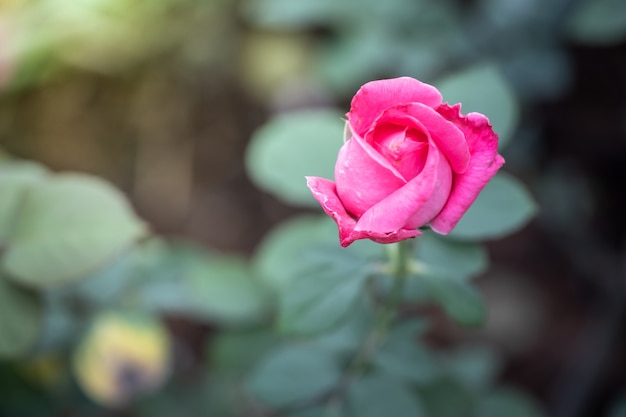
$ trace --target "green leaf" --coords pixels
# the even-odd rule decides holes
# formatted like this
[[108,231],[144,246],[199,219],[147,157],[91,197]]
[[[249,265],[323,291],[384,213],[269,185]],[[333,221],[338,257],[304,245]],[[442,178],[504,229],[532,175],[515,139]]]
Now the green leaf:
[[97,178],[78,174],[64,174],[53,177],[44,183],[38,183],[30,187],[21,204],[21,212],[10,239],[10,244],[3,259],[3,267],[15,281],[38,288],[48,288],[83,278],[103,266],[146,233],[146,227],[135,215],[123,195],[109,184]]
[[462,103],[462,111],[465,115],[470,112],[479,112],[488,117],[500,139],[499,146],[501,150],[512,137],[519,121],[520,107],[518,100],[508,83],[495,65],[487,65],[481,64],[445,78],[436,84],[443,96],[443,101],[451,104]]
[[263,359],[253,371],[247,380],[247,388],[255,397],[268,404],[276,407],[280,407],[315,398],[333,389],[339,381],[341,374],[338,366],[330,355],[322,351],[306,346],[290,345],[273,351]]
[[485,322],[487,315],[487,309],[483,298],[479,292],[469,283],[465,281],[457,279],[438,277],[423,276],[423,279],[427,281],[431,293],[433,297],[441,306],[450,318],[459,324],[466,326],[478,326]]
[[470,390],[483,390],[491,386],[495,379],[501,367],[500,361],[495,351],[486,347],[472,346],[467,346],[445,354],[441,359],[443,366],[451,377],[464,385]]
[[423,322],[412,321],[404,323],[392,330],[388,339],[376,355],[373,362],[381,369],[392,375],[411,381],[418,383],[423,383],[433,380],[438,374],[438,370],[435,359],[426,347],[418,343],[417,335],[423,331],[425,327]]
[[587,44],[600,46],[617,44],[626,38],[626,4],[621,0],[587,0],[576,2],[565,26],[568,35],[575,40]]
[[261,330],[256,331],[234,332],[225,332],[219,333],[211,343],[210,348],[210,356],[209,360],[211,368],[217,372],[233,372],[237,373],[245,371],[251,368],[257,360],[276,344],[278,338],[276,334]]
[[472,242],[463,242],[451,240],[431,232],[427,232],[417,238],[414,252],[415,258],[414,268],[416,273],[422,273],[434,276],[440,276],[456,278],[460,278],[471,277],[482,273],[488,268],[488,257],[486,249],[480,244]]
[[143,272],[143,281],[139,290],[140,303],[152,309],[186,315],[193,318],[219,322],[234,325],[258,321],[264,317],[270,300],[268,291],[263,284],[254,274],[247,261],[241,257],[215,255],[188,244],[174,244],[160,248],[151,248],[161,252],[160,256],[152,260],[153,264],[147,264]]
[[332,219],[326,216],[303,215],[284,222],[275,227],[263,240],[259,246],[253,259],[254,269],[260,273],[261,279],[271,287],[281,290],[288,286],[291,280],[310,267],[312,261],[316,261],[321,248],[327,247],[336,249],[333,258],[361,256],[366,259],[372,259],[384,254],[380,245],[370,241],[358,241],[353,243],[350,248],[340,249],[339,244],[337,226]]
[[339,407],[335,406],[329,406],[325,407],[317,407],[287,414],[285,417],[345,417],[346,415]]
[[358,264],[345,267],[339,267],[333,264],[317,269],[312,272],[300,276],[291,283],[280,296],[279,327],[282,331],[298,334],[308,334],[317,333],[334,327],[346,316],[357,300],[361,292],[363,284],[368,276],[368,270],[367,265]]
[[33,349],[42,332],[43,320],[43,307],[40,297],[31,291],[19,287],[6,280],[4,276],[0,276],[0,358],[14,358],[26,355]]
[[215,256],[210,258],[205,262],[195,264],[189,272],[189,284],[188,291],[190,303],[196,306],[197,310],[208,317],[229,323],[236,323],[256,321],[263,318],[268,307],[269,298],[267,290],[255,276],[243,258],[233,257],[219,257]]
[[258,248],[253,262],[260,274],[262,279],[272,287],[278,290],[285,287],[302,269],[302,259],[303,253],[307,247],[338,241],[338,234],[336,226],[332,220],[325,216],[301,216],[282,223],[273,229],[264,239]]
[[358,300],[346,319],[339,325],[333,329],[320,334],[309,341],[311,345],[334,354],[350,354],[354,352],[358,349],[370,330],[374,321],[372,306],[364,300]]
[[546,415],[540,408],[538,404],[531,398],[527,395],[517,390],[510,388],[501,388],[492,392],[482,399],[478,405],[475,417],[499,417],[503,416],[512,417],[542,417]]
[[261,188],[289,204],[317,207],[319,206],[306,185],[305,176],[318,176],[326,178],[333,178],[336,158],[342,143],[344,125],[341,113],[330,110],[301,110],[278,115],[256,131],[252,138],[246,154],[246,166],[251,179]]
[[362,378],[352,383],[348,390],[348,403],[353,415],[361,417],[418,417],[426,415],[422,408],[421,402],[416,393],[413,393],[408,386],[397,380],[383,375],[370,375]]
[[4,160],[0,162],[0,243],[5,244],[13,232],[17,218],[21,210],[20,206],[27,189],[32,185],[45,179],[47,172],[44,167],[38,164],[24,161]]
[[496,175],[486,186],[473,204],[461,219],[449,236],[453,238],[465,240],[482,239],[497,239],[510,234],[522,228],[537,212],[538,208],[533,198],[522,183],[508,174],[501,172]]
[[[419,387],[420,396],[423,400],[423,404],[426,411],[426,415],[440,417],[457,417],[470,415],[472,409],[474,405],[474,396],[462,385],[455,381],[448,378],[441,378],[427,385]],[[509,416],[506,412],[500,417]]]

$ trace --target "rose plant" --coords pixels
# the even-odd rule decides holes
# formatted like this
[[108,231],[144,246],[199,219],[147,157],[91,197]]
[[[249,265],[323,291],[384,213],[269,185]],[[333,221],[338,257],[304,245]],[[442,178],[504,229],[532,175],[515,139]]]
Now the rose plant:
[[493,130],[487,117],[478,113],[461,114],[461,104],[450,105],[442,102],[442,96],[435,87],[408,77],[373,81],[362,86],[353,98],[347,116],[345,142],[339,152],[335,168],[335,181],[317,177],[307,177],[307,185],[326,213],[334,219],[338,226],[341,246],[346,247],[356,240],[369,239],[381,243],[391,243],[421,235],[420,227],[428,225],[438,234],[447,234],[453,229],[484,187],[504,163],[504,159],[498,153],[498,136]]

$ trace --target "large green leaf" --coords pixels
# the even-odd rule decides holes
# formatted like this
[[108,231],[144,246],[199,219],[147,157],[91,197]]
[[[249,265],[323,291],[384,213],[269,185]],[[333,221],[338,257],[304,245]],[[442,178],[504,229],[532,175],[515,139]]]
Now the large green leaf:
[[424,327],[423,322],[407,322],[393,329],[388,339],[374,358],[374,362],[378,367],[395,376],[418,383],[424,383],[433,379],[438,375],[438,371],[435,359],[428,349],[418,342],[417,336]]
[[446,353],[441,356],[441,362],[444,368],[450,376],[470,390],[484,390],[492,385],[501,367],[501,363],[495,351],[486,347],[478,346],[466,346]]
[[0,276],[0,358],[12,358],[26,355],[33,349],[42,331],[43,319],[43,307],[40,297],[29,290],[21,288],[6,280],[4,276]]
[[461,219],[449,236],[453,238],[473,240],[478,239],[497,239],[512,233],[520,229],[536,214],[538,209],[536,203],[523,184],[512,176],[502,172],[497,174],[486,186],[473,204]]
[[480,402],[474,415],[477,417],[500,417],[505,415],[508,417],[545,417],[544,413],[540,408],[536,401],[531,398],[527,395],[517,390],[510,388],[499,388],[490,393],[484,398]]
[[462,242],[449,239],[431,232],[427,232],[417,238],[414,251],[415,257],[413,265],[415,272],[436,276],[459,278],[471,277],[479,274],[485,271],[488,265],[488,257],[486,249],[481,244],[473,242]]
[[4,160],[0,162],[0,242],[6,246],[16,224],[16,220],[21,210],[20,204],[29,186],[45,179],[47,172],[43,166],[35,163],[23,161]]
[[511,138],[517,126],[519,120],[520,106],[517,98],[508,83],[503,77],[496,66],[482,64],[449,76],[436,84],[443,96],[443,100],[451,104],[462,103],[462,110],[464,114],[471,112],[479,112],[488,117],[500,139],[501,150]]
[[347,314],[354,305],[360,295],[364,282],[368,275],[368,270],[365,265],[358,264],[342,267],[332,264],[316,269],[295,279],[291,283],[280,296],[279,328],[286,332],[298,334],[309,334],[321,332],[337,325]]
[[[330,217],[305,215],[284,222],[276,227],[266,236],[257,249],[253,262],[256,270],[260,273],[262,280],[270,286],[278,290],[282,290],[299,274],[310,267],[310,263],[317,260],[319,254],[333,259],[359,256],[364,258],[363,262],[383,255],[384,253],[380,245],[368,240],[355,241],[349,248],[339,250],[339,243],[337,226]],[[326,253],[322,254],[321,248],[330,249]]]
[[51,178],[43,183],[38,183],[31,186],[21,202],[21,212],[10,239],[10,244],[3,259],[3,267],[15,281],[39,288],[47,288],[80,279],[95,271],[131,245],[136,240],[146,233],[146,227],[135,215],[123,195],[109,184],[97,178],[78,174],[63,174]]
[[566,26],[567,34],[572,38],[580,42],[592,45],[611,45],[616,44],[626,39],[626,3],[622,0],[585,0],[576,2],[567,22]]
[[424,275],[420,278],[426,281],[431,295],[441,306],[450,318],[462,325],[467,326],[475,326],[483,324],[487,317],[487,308],[483,298],[479,292],[469,282],[459,279],[454,278],[436,277]]
[[412,392],[409,387],[398,380],[382,375],[369,375],[357,380],[351,384],[348,390],[348,399],[349,407],[353,415],[361,417],[418,417],[426,415],[422,408],[421,402],[416,393]]
[[143,279],[138,281],[141,304],[156,310],[172,312],[200,319],[235,325],[257,321],[263,318],[268,307],[269,295],[264,285],[256,276],[245,259],[234,256],[219,256],[188,244],[173,244],[159,248],[146,248],[162,254],[153,259],[151,264],[146,265],[140,274]]
[[342,142],[344,126],[341,113],[330,110],[304,110],[281,114],[275,117],[254,133],[246,155],[246,166],[251,179],[261,188],[271,193],[287,203],[315,207],[319,206],[306,186],[305,176],[318,176],[326,178],[333,178],[335,161]]
[[288,414],[284,417],[344,417],[345,413],[338,407],[334,406],[329,406],[327,407],[317,407],[303,410]]
[[249,376],[247,380],[247,388],[255,397],[272,406],[280,407],[314,398],[334,388],[339,381],[341,374],[337,364],[331,356],[323,351],[306,346],[293,345],[274,350],[262,360]]

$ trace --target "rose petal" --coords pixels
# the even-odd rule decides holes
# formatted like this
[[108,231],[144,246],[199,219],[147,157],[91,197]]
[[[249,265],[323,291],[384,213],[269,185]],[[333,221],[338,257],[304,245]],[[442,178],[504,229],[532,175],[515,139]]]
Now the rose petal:
[[351,109],[347,116],[353,131],[362,137],[374,121],[385,109],[398,104],[417,102],[435,108],[441,104],[442,97],[438,90],[434,87],[409,77],[402,77],[391,79],[374,81],[367,83],[360,88],[353,98],[351,104]]
[[353,215],[360,216],[371,207],[388,196],[406,183],[401,174],[384,158],[374,149],[357,136],[356,135],[343,145],[339,152],[335,169],[335,178],[337,192],[346,210]]
[[311,191],[314,197],[321,205],[324,211],[337,223],[339,231],[340,244],[345,247],[352,243],[355,239],[351,237],[356,221],[346,211],[336,192],[335,182],[327,179],[316,177],[306,177],[308,187]]
[[[438,184],[447,182],[446,175],[450,168],[435,146],[431,145],[425,167],[421,173],[388,197],[373,206],[358,219],[354,232],[365,232],[370,235],[381,236],[396,233],[403,229],[412,229],[418,226],[413,220],[415,216],[419,217],[418,213],[423,209],[430,210],[428,202],[432,197]],[[438,194],[435,199],[439,200],[440,196]]]
[[441,234],[447,234],[454,228],[463,215],[475,200],[484,187],[504,163],[504,159],[497,153],[498,147],[498,137],[492,128],[487,117],[478,113],[470,113],[464,116],[460,113],[461,105],[457,104],[453,106],[443,103],[437,110],[442,116],[456,125],[465,135],[471,155],[468,167],[464,174],[455,175],[453,189],[447,202],[443,209],[430,223],[433,230]]
[[470,155],[469,148],[463,133],[457,126],[447,120],[433,109],[420,103],[411,103],[394,106],[384,111],[372,124],[371,128],[366,134],[365,138],[368,140],[379,125],[390,123],[411,127],[427,134],[432,138],[441,152],[445,155],[449,162],[452,169],[457,173],[461,173],[466,170],[470,159]]

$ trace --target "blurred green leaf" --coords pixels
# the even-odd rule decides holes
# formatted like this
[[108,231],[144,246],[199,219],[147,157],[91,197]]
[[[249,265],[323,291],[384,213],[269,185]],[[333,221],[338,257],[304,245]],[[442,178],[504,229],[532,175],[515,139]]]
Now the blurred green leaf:
[[499,146],[501,150],[512,137],[519,120],[520,108],[517,97],[496,66],[492,65],[479,65],[450,76],[436,83],[443,96],[443,101],[451,104],[462,103],[462,111],[465,115],[470,112],[479,112],[488,117],[500,139]]
[[42,331],[43,321],[43,306],[40,297],[32,291],[21,288],[6,280],[4,276],[0,276],[0,358],[13,358],[26,355],[35,345]]
[[276,289],[284,288],[297,273],[302,270],[302,258],[304,250],[309,246],[316,245],[338,241],[337,227],[331,219],[325,216],[302,216],[283,222],[268,233],[257,249],[254,259],[254,264],[264,282]]
[[[423,405],[428,416],[445,417],[457,417],[470,415],[471,411],[474,406],[474,397],[464,386],[453,380],[448,378],[441,378],[427,385],[419,387],[420,396],[423,400]],[[508,417],[508,413],[504,413],[501,417]]]
[[383,375],[369,375],[357,380],[351,384],[348,390],[348,403],[353,415],[361,417],[415,417],[426,416],[422,407],[421,402],[416,393],[412,392],[409,387],[397,380]]
[[332,389],[339,381],[341,375],[338,366],[330,355],[322,351],[306,346],[291,345],[274,350],[262,360],[252,372],[247,380],[247,388],[258,399],[272,406],[280,407],[314,398]]
[[62,174],[51,178],[44,183],[31,186],[21,205],[21,212],[10,239],[10,244],[3,259],[3,267],[15,281],[39,288],[48,288],[83,278],[101,267],[146,233],[146,227],[135,215],[123,195],[109,184],[97,178],[78,174]]
[[144,270],[137,279],[139,303],[152,309],[190,316],[195,319],[214,321],[233,325],[254,322],[264,318],[270,300],[268,291],[261,281],[257,278],[244,258],[233,256],[223,256],[207,252],[199,247],[181,243],[152,249],[157,251],[151,265],[146,265]]
[[373,362],[381,369],[392,375],[411,381],[418,383],[423,383],[428,382],[435,378],[439,372],[435,359],[428,349],[421,345],[416,337],[425,327],[423,322],[417,322],[413,321],[404,323],[392,330],[388,339],[376,355]]
[[337,12],[342,10],[339,2],[331,0],[302,0],[298,1],[284,0],[253,0],[243,2],[243,14],[256,25],[265,28],[285,30],[288,29],[305,29],[317,25],[323,25],[333,21],[338,18]]
[[277,115],[254,133],[246,155],[246,164],[249,175],[258,186],[290,204],[317,207],[318,205],[306,185],[305,176],[319,176],[333,179],[336,158],[342,143],[344,125],[342,121],[342,114],[333,110],[302,110]]
[[310,409],[299,411],[285,415],[285,417],[343,417],[347,415],[338,407],[330,407],[318,407]]
[[546,416],[535,401],[527,395],[517,390],[510,388],[499,388],[489,394],[479,402],[477,409],[474,415],[477,417],[500,417],[504,416],[511,417],[541,417]]
[[358,349],[365,339],[367,334],[370,330],[374,319],[371,305],[364,300],[357,300],[356,305],[352,308],[347,317],[341,324],[330,330],[317,335],[309,341],[311,345],[334,354],[350,354],[354,352]]
[[431,232],[427,232],[417,238],[415,246],[415,259],[417,263],[415,266],[419,272],[435,276],[441,276],[455,278],[460,278],[471,277],[482,273],[488,268],[488,255],[486,249],[481,244],[473,242],[463,242],[451,240]]
[[487,315],[487,307],[481,294],[470,283],[463,280],[453,278],[435,277],[425,275],[420,278],[427,282],[432,296],[441,306],[450,318],[459,324],[466,326],[478,326],[485,322]]
[[32,185],[45,179],[47,171],[42,165],[35,163],[26,161],[4,160],[0,162],[0,243],[6,244],[12,232],[21,209],[21,204],[27,189]]
[[492,385],[501,366],[500,361],[495,351],[486,347],[472,346],[459,348],[445,354],[441,358],[441,363],[451,377],[471,390],[484,390]]
[[207,317],[230,323],[257,321],[263,318],[268,306],[268,292],[255,276],[243,258],[231,257],[222,257],[212,256],[205,262],[195,264],[189,272],[188,302],[195,306],[200,313],[204,313]]
[[537,212],[538,208],[533,198],[521,182],[508,174],[501,172],[496,175],[486,186],[476,200],[449,235],[452,238],[473,240],[478,239],[497,239],[513,233],[523,227]]
[[251,368],[257,360],[279,341],[276,334],[263,330],[254,330],[256,331],[228,332],[229,331],[219,333],[211,343],[210,348],[210,356],[209,360],[211,368],[218,372],[233,372],[238,373],[243,372]]
[[338,230],[336,224],[327,216],[320,216],[304,215],[286,221],[280,224],[268,233],[257,249],[253,262],[255,269],[261,274],[261,279],[271,287],[280,290],[286,287],[292,279],[305,270],[310,267],[311,262],[315,261],[322,248],[338,248],[334,253],[325,253],[334,259],[339,258],[360,256],[369,260],[384,255],[381,245],[365,240],[355,242],[348,248],[339,250]]
[[293,280],[280,296],[280,300],[278,324],[281,330],[289,333],[302,334],[308,334],[317,333],[334,327],[346,316],[355,303],[361,293],[363,284],[368,276],[368,267],[359,263],[341,267],[332,264],[325,267],[319,267],[310,273],[304,274]]
[[567,34],[572,38],[580,42],[592,45],[613,45],[623,41],[626,37],[626,3],[622,0],[584,0],[575,3],[575,6],[572,11],[565,26]]

